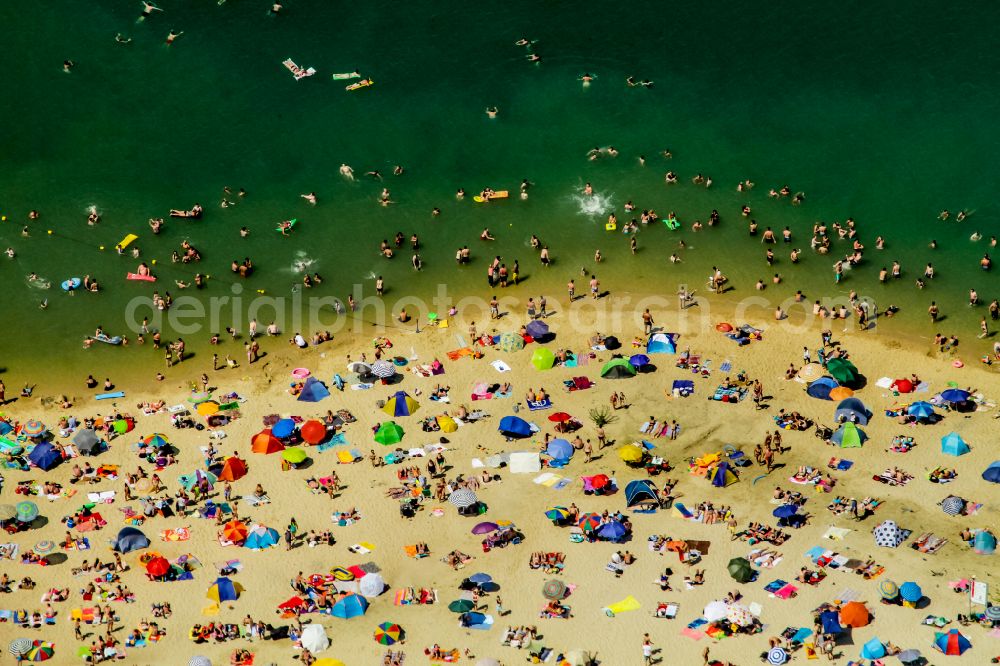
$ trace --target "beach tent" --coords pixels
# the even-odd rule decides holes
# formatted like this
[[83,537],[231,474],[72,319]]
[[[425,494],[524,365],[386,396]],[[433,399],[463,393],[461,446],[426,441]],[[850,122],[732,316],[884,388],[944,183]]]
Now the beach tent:
[[625,358],[613,358],[604,365],[601,371],[601,377],[611,379],[632,377],[636,375],[636,370]]
[[454,433],[458,428],[457,422],[452,417],[445,415],[440,415],[435,418],[441,431],[445,433]]
[[646,349],[646,354],[676,354],[676,345],[670,336],[664,333],[654,333],[648,339]]
[[322,400],[330,396],[330,392],[326,386],[314,377],[309,376],[306,380],[297,398],[298,401],[314,403]]
[[898,547],[905,539],[906,535],[893,520],[886,520],[874,528],[873,534],[876,545],[883,547],[894,548]]
[[743,583],[749,582],[754,579],[755,572],[747,559],[741,557],[737,557],[730,560],[727,566],[727,569],[732,578],[738,582]]
[[863,603],[855,601],[850,601],[842,606],[840,613],[840,624],[855,628],[860,628],[869,624],[871,617],[867,608]]
[[511,473],[535,473],[541,470],[541,464],[538,452],[513,452],[509,454],[509,469]]
[[567,461],[573,456],[574,450],[573,446],[566,439],[557,438],[550,441],[547,446],[546,453],[553,458],[558,460]]
[[984,470],[982,474],[982,478],[987,481],[994,483],[1000,483],[1000,461],[995,461]]
[[854,397],[850,397],[841,401],[837,406],[834,417],[836,421],[848,421],[853,422],[859,425],[867,425],[872,415],[871,411],[864,405],[862,401]]
[[997,544],[997,539],[993,534],[985,530],[981,530],[975,534],[973,542],[974,551],[978,554],[982,554],[989,555],[995,552]]
[[957,433],[952,432],[942,438],[941,443],[941,449],[944,454],[955,456],[960,456],[968,453],[970,449],[963,439]]
[[262,550],[276,545],[279,541],[279,534],[275,529],[256,524],[249,533],[243,545],[246,548],[253,550]]
[[524,339],[519,335],[512,332],[506,332],[501,334],[500,335],[496,347],[502,351],[509,352],[514,352],[523,349],[524,345]]
[[946,633],[936,632],[933,643],[934,647],[946,655],[950,655],[957,656],[962,654],[968,649],[972,647],[971,642],[956,629],[952,629]]
[[555,357],[553,353],[550,349],[543,347],[539,347],[534,350],[531,361],[536,370],[546,370],[552,368],[555,363]]
[[860,379],[860,375],[853,363],[846,359],[842,358],[832,358],[826,365],[827,371],[839,384],[849,387],[854,387],[858,385]]
[[549,327],[545,322],[538,320],[533,320],[526,325],[526,333],[536,340],[543,338],[549,334]]
[[844,630],[840,623],[838,611],[830,610],[826,610],[821,613],[819,617],[822,627],[822,633],[836,635],[842,633]]
[[821,377],[808,385],[806,391],[809,396],[817,399],[830,400],[830,392],[838,386],[837,381],[830,377]]
[[397,391],[386,403],[382,410],[393,417],[409,416],[415,412],[420,406],[418,402],[411,397],[404,391]]
[[904,601],[912,603],[918,602],[924,596],[921,588],[917,583],[910,581],[912,582],[906,582],[902,585],[899,588],[900,595]]
[[886,655],[886,649],[884,644],[876,636],[863,644],[860,656],[864,659],[880,659]]
[[831,436],[831,441],[837,444],[842,448],[860,448],[867,439],[866,433],[851,422],[847,422],[842,424],[838,430]]
[[265,429],[254,436],[251,441],[251,449],[252,453],[267,454],[278,452],[284,449],[284,445],[273,435],[271,429]]
[[374,436],[375,441],[383,445],[391,445],[399,443],[402,439],[404,435],[403,429],[397,424],[391,421],[383,422]]
[[148,547],[150,543],[149,539],[138,529],[134,527],[125,527],[120,530],[113,544],[113,550],[118,552],[124,554]]
[[81,453],[85,455],[92,455],[100,451],[101,439],[93,429],[82,429],[75,434],[72,441],[79,451]]
[[191,473],[179,475],[178,480],[183,489],[190,492],[195,487],[203,487],[206,483],[209,491],[214,488],[214,484],[217,480],[217,476],[209,471],[197,469]]
[[712,476],[712,485],[715,487],[726,487],[739,481],[739,478],[731,468],[728,462],[724,461],[717,465]]
[[300,638],[300,642],[303,648],[314,654],[325,650],[331,645],[325,629],[321,624],[314,622],[305,626],[302,631]]
[[218,479],[232,482],[238,480],[247,474],[247,466],[243,460],[235,456],[231,456],[225,460],[221,470],[218,475]]
[[218,603],[229,601],[237,600],[245,589],[239,584],[226,577],[219,577],[209,588],[206,597]]
[[628,483],[625,489],[626,505],[629,508],[644,505],[649,505],[658,506],[658,501],[656,488],[651,481],[647,479],[641,480],[634,480]]
[[530,436],[532,432],[530,425],[524,420],[516,416],[507,416],[501,419],[498,429],[500,433],[506,437],[513,438],[525,438]]
[[326,439],[327,435],[327,430],[325,424],[318,420],[313,419],[307,421],[300,426],[300,435],[305,442],[313,445],[317,445]]
[[34,447],[28,456],[33,464],[44,471],[48,471],[60,463],[62,459],[60,449],[51,443],[47,442],[42,442]]
[[364,615],[368,609],[369,603],[366,598],[358,594],[351,593],[341,598],[334,606],[331,613],[334,617],[348,619]]

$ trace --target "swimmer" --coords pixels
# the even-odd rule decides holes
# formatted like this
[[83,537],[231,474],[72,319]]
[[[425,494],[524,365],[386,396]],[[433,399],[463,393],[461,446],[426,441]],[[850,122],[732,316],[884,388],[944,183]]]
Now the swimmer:
[[492,236],[488,228],[484,228],[480,236],[480,240],[485,240],[492,241],[496,238]]
[[250,232],[248,228],[244,226],[240,230],[240,237],[245,238],[249,236]]
[[982,239],[982,234],[977,231],[970,235],[970,241],[977,242]]
[[132,37],[126,38],[120,33],[115,34],[115,42],[123,45],[128,44],[132,42]]
[[540,62],[541,58],[542,57],[537,54],[533,53],[529,53],[531,54],[526,55],[526,59],[530,62],[536,62],[534,63]]
[[339,169],[340,174],[345,178],[352,181],[355,180],[354,175],[353,169],[349,166],[344,163],[342,163]]
[[175,32],[171,30],[168,35],[165,43],[168,45],[172,44],[176,39],[178,37],[185,33],[183,31],[179,32]]
[[593,81],[595,77],[589,73],[585,73],[577,79],[581,81],[583,86],[587,86]]
[[12,247],[8,247],[5,251],[6,256],[10,259],[14,259],[16,255],[14,250]]
[[372,177],[381,181],[382,177],[381,173],[377,170],[373,170],[365,173],[366,176],[372,176]]
[[520,46],[529,46],[538,40],[529,40],[526,38],[521,38],[515,42],[515,45]]
[[304,199],[312,205],[316,205],[317,201],[317,196],[316,198],[315,192],[311,192],[307,194],[301,194],[300,197]]
[[65,60],[63,64],[63,71],[68,74],[76,64],[71,60]]
[[404,168],[400,165],[395,165],[393,169],[393,175],[395,176],[399,176],[403,175],[404,171]]
[[490,107],[487,107],[485,110],[486,115],[491,119],[495,119],[499,112],[498,107],[494,106]]
[[959,212],[958,212],[956,216],[956,221],[960,222],[965,220],[967,216],[967,214],[964,210]]
[[273,2],[270,12],[273,15],[279,15],[283,7],[280,0]]
[[586,196],[592,196],[593,194],[593,189],[591,183],[587,182],[583,190],[583,194]]
[[48,299],[44,299],[39,305],[39,308],[43,310],[47,309],[48,305]]
[[175,280],[175,283],[179,289],[185,289],[189,287],[191,285],[188,283],[184,282],[180,280]]
[[163,11],[162,9],[144,0],[142,1],[143,7],[142,14],[138,20],[141,21],[152,14],[153,11]]
[[950,211],[946,209],[944,209],[939,213],[938,218],[939,220],[943,221],[947,220],[950,216]]
[[465,193],[465,192],[464,188],[459,188],[456,192],[456,199],[460,200],[464,199]]

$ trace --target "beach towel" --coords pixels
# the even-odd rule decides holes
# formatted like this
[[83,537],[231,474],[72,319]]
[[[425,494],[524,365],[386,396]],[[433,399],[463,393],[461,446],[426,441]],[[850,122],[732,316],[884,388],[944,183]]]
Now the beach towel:
[[852,530],[850,529],[830,526],[822,536],[825,538],[838,541],[843,540]]
[[446,353],[449,359],[454,361],[464,356],[469,356],[474,354],[473,350],[470,347],[466,346],[456,350],[450,351]]
[[776,592],[786,585],[788,584],[785,580],[777,579],[764,586],[765,591],[772,594]]
[[360,542],[348,548],[349,551],[356,554],[367,554],[374,550],[375,546],[368,542]]
[[370,383],[360,383],[358,384],[354,384],[350,385],[351,390],[364,390],[371,389],[374,385]]
[[533,483],[538,484],[542,484],[554,477],[559,478],[554,473],[546,472],[533,479]]
[[244,495],[242,499],[251,506],[255,506],[267,504],[271,504],[271,499],[266,495],[259,498],[252,494],[248,495]]
[[781,588],[774,593],[775,597],[786,600],[794,596],[797,592],[798,588],[791,584],[786,584]]
[[112,491],[94,492],[88,493],[88,501],[95,503],[103,503],[112,504],[115,498],[115,491],[111,490]]

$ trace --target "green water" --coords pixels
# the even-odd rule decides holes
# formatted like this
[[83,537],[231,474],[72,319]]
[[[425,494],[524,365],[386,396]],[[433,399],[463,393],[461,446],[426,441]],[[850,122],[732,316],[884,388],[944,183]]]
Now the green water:
[[[813,10],[787,2],[755,7],[742,3],[504,3],[491,8],[467,3],[288,3],[282,17],[267,16],[267,2],[163,2],[166,11],[137,24],[140,3],[31,3],[13,0],[0,7],[7,42],[0,69],[7,93],[0,110],[2,132],[0,244],[16,248],[16,260],[0,259],[8,326],[0,342],[0,363],[18,380],[43,358],[72,376],[161,360],[146,348],[81,350],[80,339],[101,323],[110,333],[125,333],[125,303],[156,289],[182,295],[172,284],[199,271],[213,276],[198,298],[232,296],[231,260],[250,256],[257,266],[242,295],[291,296],[297,252],[305,252],[325,281],[308,295],[345,298],[356,283],[371,293],[375,273],[385,276],[389,297],[432,293],[445,282],[451,294],[486,294],[486,259],[493,254],[520,261],[526,281],[517,294],[564,293],[564,283],[592,264],[596,247],[607,257],[599,272],[604,287],[671,293],[681,281],[701,286],[715,263],[734,279],[730,300],[751,295],[753,280],[770,275],[759,242],[748,238],[739,206],[749,202],[761,226],[792,227],[805,260],[793,269],[785,245],[776,247],[785,284],[765,294],[778,301],[802,288],[811,298],[858,291],[904,307],[898,321],[929,337],[924,311],[932,298],[943,305],[947,331],[971,337],[984,310],[964,307],[970,286],[988,303],[996,291],[995,277],[977,268],[1000,213],[992,193],[998,178],[998,55],[990,33],[1000,9],[972,4],[950,8],[920,2],[898,11],[853,1]],[[691,221],[719,209],[722,225],[696,234],[652,227],[639,231],[639,256],[631,258],[626,236],[604,232],[604,217],[583,215],[577,194],[586,181],[612,200],[621,222],[625,200]],[[830,258],[808,251],[811,224],[855,217],[868,248],[865,264],[835,288]],[[156,259],[157,286],[123,280],[139,261],[113,253],[114,244],[133,231],[146,262]],[[420,234],[425,271],[415,275],[405,246],[391,262],[378,256],[378,242],[398,232]],[[145,221],[199,201],[206,208],[202,221],[168,220],[165,232],[154,238]],[[57,287],[63,279],[88,273],[100,279],[103,293],[66,295]],[[329,74],[357,69],[376,81],[372,88],[347,93]],[[527,244],[532,231],[549,244],[556,263],[544,273]],[[170,264],[170,254],[186,238],[203,253],[201,264]],[[787,184],[807,195],[802,207],[768,199],[767,189]],[[486,185],[515,192],[513,199],[480,206],[470,196]],[[901,260],[905,279],[886,287],[877,284],[878,267]],[[280,64],[287,57],[320,73],[298,82]],[[922,293],[912,281],[933,260],[940,277]],[[941,208],[976,211],[962,224],[935,221]],[[616,146],[620,157],[588,162],[584,155],[593,146]],[[234,207],[219,208],[225,185],[249,191]],[[542,63],[530,64],[515,39],[534,38]],[[48,292],[28,287],[24,276],[33,270],[53,282]],[[462,244],[473,248],[473,264],[456,269],[453,253]],[[301,221],[289,239],[273,231],[276,221],[293,217]],[[189,347],[205,350],[210,329],[188,334]],[[666,261],[682,237],[690,245],[680,265]],[[626,88],[626,75],[655,80],[652,89]],[[708,192],[689,182],[700,171],[715,181]],[[353,165],[359,181],[348,182],[337,173],[340,163]],[[94,204],[103,216],[99,226],[87,227],[86,210]],[[534,183],[526,202],[515,197],[522,177]],[[487,248],[476,237],[485,226],[499,238]],[[376,204],[382,186],[390,187],[394,205]],[[585,90],[576,78],[586,70],[599,78]],[[662,175],[672,168],[683,183],[667,188]],[[749,195],[734,189],[746,177],[758,185]],[[170,29],[185,31],[172,47],[163,43]],[[384,184],[360,175],[372,168],[385,174]],[[315,209],[298,196],[311,190],[320,198]],[[887,239],[887,251],[872,249],[878,232]],[[482,112],[491,104],[501,109],[495,121]],[[116,32],[133,38],[127,46],[114,42]],[[67,75],[60,65],[67,57],[77,64]],[[976,245],[967,238],[978,229],[986,238]],[[402,177],[390,176],[395,163],[407,168]],[[41,211],[41,221],[27,222],[30,209]],[[459,186],[470,194],[463,202],[453,196]],[[669,146],[673,160],[658,157]]]

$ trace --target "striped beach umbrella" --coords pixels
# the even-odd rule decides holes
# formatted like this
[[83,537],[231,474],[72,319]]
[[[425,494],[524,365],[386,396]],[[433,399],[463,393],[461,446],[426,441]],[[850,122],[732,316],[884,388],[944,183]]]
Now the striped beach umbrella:
[[378,360],[373,363],[371,367],[371,374],[379,378],[383,379],[394,376],[396,373],[396,367],[390,362],[382,360]]
[[384,645],[392,645],[400,640],[404,633],[403,629],[398,624],[387,622],[382,622],[376,629],[374,633],[374,640],[378,643]]
[[776,647],[768,650],[767,659],[768,663],[778,666],[785,663],[788,659],[788,653],[782,648]]
[[899,594],[899,588],[897,584],[891,580],[882,580],[878,586],[879,592],[882,597],[887,600],[892,600],[897,598]]
[[448,497],[448,501],[455,506],[459,508],[465,508],[477,504],[479,500],[478,499],[474,492],[468,489],[463,488],[455,491]]
[[566,592],[566,587],[562,580],[554,579],[550,579],[543,584],[542,595],[547,599],[554,600],[563,599]]
[[985,616],[990,620],[994,622],[1000,621],[1000,606],[991,606],[985,609]]
[[43,641],[34,641],[32,649],[23,657],[28,661],[37,662],[45,661],[52,658],[54,654],[54,643]]
[[42,556],[44,556],[52,552],[56,549],[56,544],[50,540],[44,540],[37,543],[32,549],[35,554]]
[[12,640],[8,647],[8,652],[15,657],[20,657],[28,653],[32,649],[33,645],[32,639],[26,638],[19,638]]
[[20,502],[16,506],[16,517],[18,521],[27,523],[32,521],[39,516],[38,506],[33,502],[25,500]]
[[194,404],[198,404],[205,401],[211,399],[211,392],[204,392],[192,391],[191,395],[186,399],[190,402]]
[[147,447],[162,448],[169,444],[167,437],[163,434],[159,433],[153,433],[153,434],[146,436],[142,441]]
[[556,506],[550,508],[545,511],[545,516],[551,520],[564,520],[570,515],[566,507]]
[[46,432],[46,427],[40,420],[32,419],[23,424],[21,433],[29,437],[38,437]]
[[601,514],[591,513],[582,515],[578,522],[578,526],[586,532],[590,532],[597,529],[601,523]]
[[961,514],[964,508],[965,503],[962,498],[955,496],[950,496],[941,501],[941,507],[943,512],[950,516],[955,516]]

